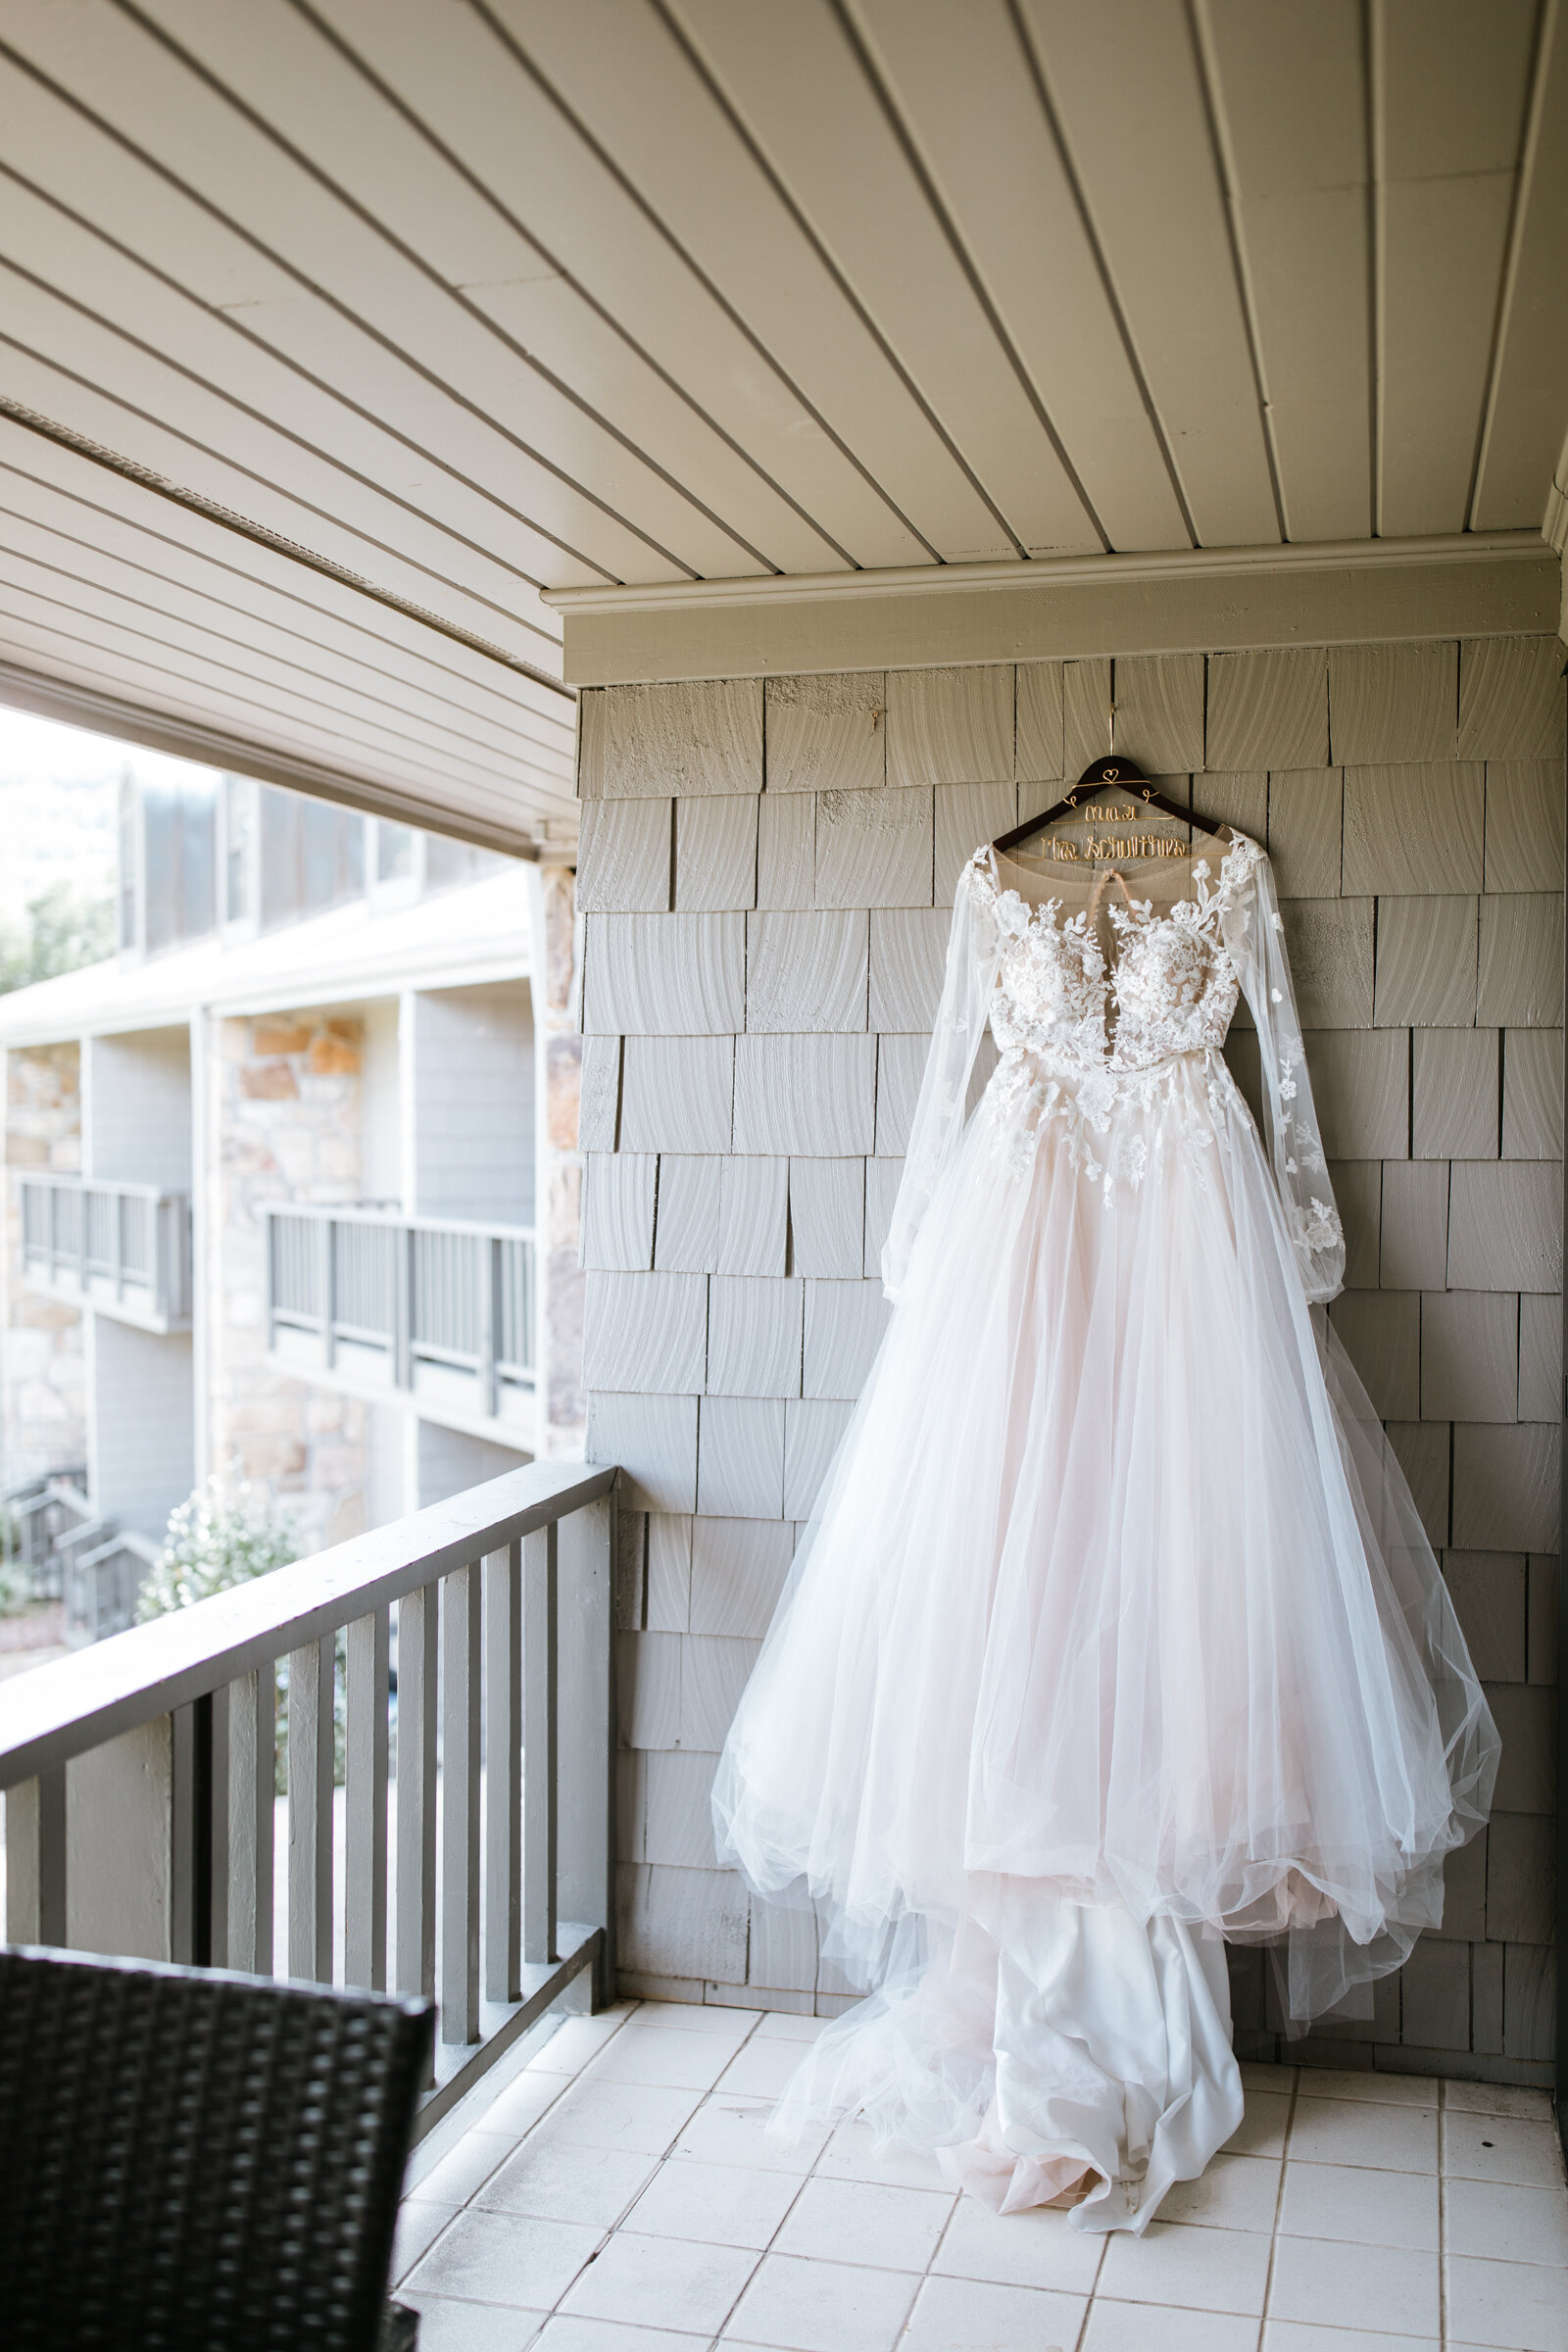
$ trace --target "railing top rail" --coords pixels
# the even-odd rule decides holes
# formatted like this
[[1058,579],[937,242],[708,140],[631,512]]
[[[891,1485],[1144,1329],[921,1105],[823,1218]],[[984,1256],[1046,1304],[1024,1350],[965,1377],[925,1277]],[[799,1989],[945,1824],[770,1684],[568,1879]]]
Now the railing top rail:
[[191,1607],[137,1627],[0,1686],[0,1788],[13,1787],[216,1689],[582,1506],[609,1493],[616,1474],[613,1466],[536,1462]]
[[95,1177],[45,1170],[24,1170],[19,1172],[21,1185],[46,1187],[65,1192],[83,1193],[109,1193],[136,1197],[155,1202],[188,1200],[189,1194],[162,1186],[107,1177]]
[[310,1203],[287,1201],[264,1203],[264,1213],[270,1218],[294,1217],[500,1239],[532,1242],[536,1239],[536,1229],[498,1221],[454,1219],[408,1213],[396,1209],[365,1208],[352,1203]]

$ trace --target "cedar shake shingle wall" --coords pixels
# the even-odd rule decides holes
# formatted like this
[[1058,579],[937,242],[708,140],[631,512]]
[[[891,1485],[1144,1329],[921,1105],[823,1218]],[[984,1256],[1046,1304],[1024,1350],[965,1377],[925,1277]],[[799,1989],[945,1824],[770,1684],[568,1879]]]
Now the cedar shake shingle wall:
[[[1551,2048],[1550,1824],[1561,1335],[1563,705],[1558,642],[1544,637],[1229,654],[600,689],[582,696],[580,905],[586,912],[582,1125],[590,1455],[624,1465],[620,1525],[622,1959],[630,1987],[720,2002],[837,2010],[848,1992],[798,1917],[756,1908],[712,1860],[707,1802],[713,1761],[825,1468],[887,1321],[875,1274],[926,1046],[957,868],[977,843],[1045,806],[1104,745],[1112,691],[1118,745],[1179,797],[1266,840],[1276,867],[1321,1116],[1348,1239],[1348,1286],[1332,1316],[1389,1426],[1443,1564],[1506,1742],[1493,1829],[1450,1866],[1446,1924],[1377,1994],[1373,2017],[1327,2022],[1297,2056],[1543,2082]],[[1259,1955],[1234,1956],[1239,2047],[1273,2055],[1277,2015]],[[1255,1085],[1255,1045],[1242,1025],[1229,1051],[1244,1088]]]

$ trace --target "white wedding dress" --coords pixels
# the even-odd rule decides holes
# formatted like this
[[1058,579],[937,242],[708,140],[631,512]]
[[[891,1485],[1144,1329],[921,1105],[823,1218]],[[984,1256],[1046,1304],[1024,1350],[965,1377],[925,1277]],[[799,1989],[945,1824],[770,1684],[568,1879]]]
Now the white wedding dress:
[[[795,2134],[859,2113],[883,2138],[941,2148],[950,2175],[1000,2210],[1062,2200],[1080,2229],[1144,2228],[1171,2181],[1196,2177],[1241,2122],[1224,1944],[1273,1942],[1295,2028],[1398,1964],[1441,1912],[1443,1859],[1487,1817],[1497,1739],[1406,1482],[1320,1304],[1340,1289],[1345,1250],[1313,1110],[1268,859],[1239,836],[1217,870],[1180,858],[1113,874],[1051,876],[979,851],[959,880],[942,1000],[883,1266],[896,1310],[731,1730],[712,1794],[719,1850],[761,1895],[816,1905],[826,1950],[871,1995],[824,2031],[782,2098],[772,2128]],[[1269,1156],[1220,1052],[1243,992],[1258,1035]],[[1001,1056],[971,1117],[964,1110],[987,1019]]]

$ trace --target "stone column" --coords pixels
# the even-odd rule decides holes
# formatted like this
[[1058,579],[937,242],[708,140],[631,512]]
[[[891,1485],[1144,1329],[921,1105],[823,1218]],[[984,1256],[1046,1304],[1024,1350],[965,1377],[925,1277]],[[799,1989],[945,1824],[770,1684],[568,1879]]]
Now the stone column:
[[539,1176],[536,1218],[543,1399],[540,1453],[567,1457],[582,1451],[585,1418],[582,1384],[583,1276],[579,1261],[582,1173],[578,1137],[581,1056],[576,981],[575,869],[563,864],[544,864],[537,870],[532,901],[534,940],[534,1002]]
[[[4,1247],[0,1253],[0,1329],[3,1333],[3,1484],[86,1461],[84,1336],[82,1314],[74,1305],[24,1286],[22,1278],[20,1189],[8,1175],[4,1204]],[[73,1042],[10,1052],[7,1057],[6,1165],[19,1172],[77,1173],[81,1163],[79,1047]]]

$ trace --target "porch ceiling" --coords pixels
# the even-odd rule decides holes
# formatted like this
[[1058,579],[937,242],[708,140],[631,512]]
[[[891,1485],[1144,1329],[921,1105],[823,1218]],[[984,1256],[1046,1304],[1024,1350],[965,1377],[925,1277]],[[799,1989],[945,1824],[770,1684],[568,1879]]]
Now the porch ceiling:
[[56,708],[430,820],[520,839],[570,824],[571,702],[559,688],[561,623],[540,591],[850,569],[1542,528],[1568,427],[1568,9],[1540,0],[7,0],[0,37],[0,696]]

